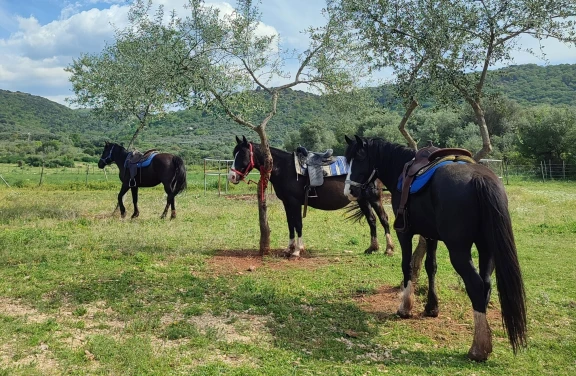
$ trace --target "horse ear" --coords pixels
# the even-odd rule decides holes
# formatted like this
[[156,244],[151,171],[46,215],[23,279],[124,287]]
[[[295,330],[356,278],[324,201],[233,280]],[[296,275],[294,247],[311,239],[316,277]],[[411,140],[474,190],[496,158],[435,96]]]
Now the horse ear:
[[243,138],[243,143],[248,144],[248,142],[246,138],[245,137],[244,135]]
[[239,138],[238,136],[235,136],[237,144],[241,144],[242,142]]
[[107,141],[105,141],[105,146],[108,146],[109,144],[109,142]]
[[345,140],[348,145],[352,145],[353,143],[353,142],[346,134],[345,136]]
[[357,135],[355,135],[356,141],[360,146],[364,147],[365,144],[363,139],[361,138]]

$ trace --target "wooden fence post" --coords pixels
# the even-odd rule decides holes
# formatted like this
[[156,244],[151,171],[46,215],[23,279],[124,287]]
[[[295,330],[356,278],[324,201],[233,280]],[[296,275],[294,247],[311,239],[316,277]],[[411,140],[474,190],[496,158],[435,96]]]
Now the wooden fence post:
[[43,181],[44,167],[44,162],[43,160],[41,170],[41,174],[39,184],[38,186],[41,186]]

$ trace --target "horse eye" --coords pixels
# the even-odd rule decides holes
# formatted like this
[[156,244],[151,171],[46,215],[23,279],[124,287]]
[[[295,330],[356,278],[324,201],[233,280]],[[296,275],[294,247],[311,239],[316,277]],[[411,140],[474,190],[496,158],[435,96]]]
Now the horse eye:
[[366,153],[364,149],[360,149],[357,153],[357,157],[359,160],[363,160],[366,156]]

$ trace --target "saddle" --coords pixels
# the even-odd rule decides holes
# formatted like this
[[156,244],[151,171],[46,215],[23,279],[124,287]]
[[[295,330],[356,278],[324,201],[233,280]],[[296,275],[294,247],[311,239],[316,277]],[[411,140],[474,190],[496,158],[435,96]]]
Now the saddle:
[[323,166],[327,166],[336,162],[336,157],[333,156],[333,149],[328,149],[324,152],[314,152],[308,151],[304,146],[297,146],[296,153],[300,165],[306,168],[308,173],[309,183],[305,188],[305,199],[303,217],[305,218],[307,210],[308,200],[309,197],[317,197],[316,193],[312,196],[310,196],[310,191],[314,188],[322,185],[324,181],[324,173]]
[[394,224],[394,228],[399,232],[403,232],[407,231],[409,225],[407,215],[407,206],[410,194],[410,189],[415,179],[433,168],[446,161],[459,162],[475,163],[473,158],[471,152],[465,149],[457,148],[440,148],[433,146],[430,140],[428,146],[417,151],[415,157],[410,161],[405,164],[403,171],[398,180],[402,179],[401,192],[401,197],[398,210]]
[[130,152],[126,158],[124,167],[129,171],[130,178],[128,183],[129,187],[136,187],[136,182],[135,177],[137,173],[138,168],[147,167],[152,159],[157,153],[157,149],[149,149],[143,153],[139,151],[135,150],[132,152]]

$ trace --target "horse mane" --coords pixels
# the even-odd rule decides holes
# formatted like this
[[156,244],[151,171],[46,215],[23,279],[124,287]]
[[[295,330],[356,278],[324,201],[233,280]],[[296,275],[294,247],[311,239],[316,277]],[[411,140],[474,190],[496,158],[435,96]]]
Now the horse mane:
[[415,150],[402,145],[390,142],[385,140],[381,138],[370,138],[366,139],[371,154],[374,155],[374,153],[381,156],[386,155],[390,156],[393,167],[398,167],[403,168],[404,164],[415,156],[416,152]]

